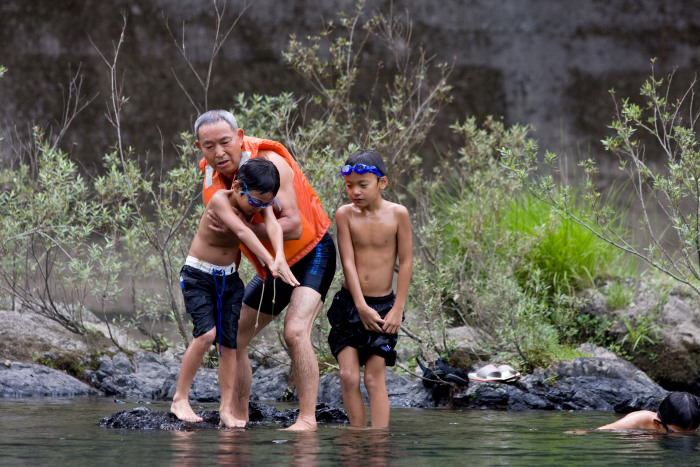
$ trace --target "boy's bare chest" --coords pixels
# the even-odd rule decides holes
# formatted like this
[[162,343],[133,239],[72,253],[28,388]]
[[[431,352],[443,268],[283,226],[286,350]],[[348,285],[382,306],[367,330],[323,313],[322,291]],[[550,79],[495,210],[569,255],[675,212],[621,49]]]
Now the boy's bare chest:
[[362,217],[358,216],[350,221],[350,232],[353,244],[357,247],[386,248],[394,246],[396,242],[397,224],[387,219],[383,219],[378,216],[366,216]]

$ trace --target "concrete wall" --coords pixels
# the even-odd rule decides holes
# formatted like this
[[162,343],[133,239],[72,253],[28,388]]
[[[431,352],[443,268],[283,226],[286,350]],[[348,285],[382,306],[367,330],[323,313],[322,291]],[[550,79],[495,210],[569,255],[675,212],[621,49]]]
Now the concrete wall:
[[[407,0],[394,2],[395,11],[408,11],[413,21],[414,38],[439,60],[453,62],[454,101],[444,112],[434,136],[449,136],[447,124],[470,115],[501,115],[509,123],[533,123],[543,149],[597,154],[602,151],[598,142],[606,135],[613,108],[608,89],[615,87],[621,95],[635,95],[650,70],[649,58],[658,57],[657,68],[665,72],[677,68],[677,82],[688,83],[700,64],[700,3],[692,0]],[[122,27],[122,10],[128,14],[128,25],[119,64],[129,102],[124,108],[125,140],[141,151],[157,152],[161,139],[168,148],[178,132],[189,128],[197,113],[172,75],[175,71],[191,94],[200,100],[203,94],[169,36],[164,17],[178,34],[184,21],[188,53],[202,74],[206,68],[215,18],[210,2],[198,0],[5,0],[0,3],[0,62],[10,70],[0,82],[1,127],[6,140],[0,144],[0,155],[5,161],[10,155],[14,129],[25,135],[32,123],[49,124],[61,118],[63,88],[79,66],[84,77],[83,93],[95,99],[74,123],[63,144],[83,160],[88,167],[95,166],[116,139],[104,115],[109,89],[107,69],[97,50],[109,57]],[[333,19],[339,10],[351,11],[356,0],[254,0],[216,60],[208,107],[231,107],[232,97],[239,92],[276,93],[289,90],[303,93],[305,85],[297,75],[285,67],[280,57],[291,32],[302,36],[320,31],[322,18]],[[225,15],[230,19],[239,13],[244,2],[236,0],[229,2]],[[389,11],[390,0],[371,0],[368,7]],[[368,67],[382,57],[367,55]]]

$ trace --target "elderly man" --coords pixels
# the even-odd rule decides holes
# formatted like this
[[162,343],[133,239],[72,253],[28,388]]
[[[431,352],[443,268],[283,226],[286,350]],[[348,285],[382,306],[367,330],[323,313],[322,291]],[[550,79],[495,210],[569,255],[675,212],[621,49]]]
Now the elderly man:
[[[255,266],[257,273],[246,288],[239,322],[236,383],[232,403],[235,417],[247,421],[252,374],[247,348],[252,338],[287,307],[283,334],[291,357],[293,375],[300,402],[300,413],[295,423],[287,429],[297,431],[311,431],[317,428],[315,413],[319,382],[318,362],[311,340],[313,325],[321,310],[336,269],[336,247],[328,231],[331,221],[325,212],[318,197],[291,154],[279,142],[246,136],[230,112],[222,110],[212,110],[201,115],[195,122],[196,143],[204,157],[200,163],[205,175],[203,195],[206,204],[216,191],[230,188],[233,179],[240,166],[251,158],[264,157],[274,163],[280,173],[280,185],[274,210],[284,234],[285,257],[300,285],[293,287],[272,277],[257,257],[246,248],[241,249]],[[272,251],[262,219],[256,216],[246,221],[267,248]]]

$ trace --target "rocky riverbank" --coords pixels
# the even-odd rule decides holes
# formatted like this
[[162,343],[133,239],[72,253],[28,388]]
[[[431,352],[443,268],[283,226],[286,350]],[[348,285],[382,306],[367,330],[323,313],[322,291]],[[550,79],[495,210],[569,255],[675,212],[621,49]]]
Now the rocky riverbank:
[[[623,413],[641,409],[654,409],[669,389],[692,390],[699,380],[693,350],[699,341],[694,310],[695,300],[679,292],[666,293],[661,301],[654,290],[643,290],[627,309],[615,312],[608,310],[603,295],[594,294],[585,313],[621,318],[646,313],[645,308],[656,309],[660,335],[641,355],[648,360],[655,351],[654,362],[664,362],[662,375],[682,375],[663,387],[648,376],[655,367],[649,366],[646,373],[633,363],[593,344],[584,344],[578,349],[586,356],[560,362],[547,369],[538,369],[511,382],[468,382],[467,386],[450,383],[431,385],[422,381],[420,369],[415,376],[388,369],[387,381],[392,407],[494,409],[515,410],[599,410]],[[101,396],[136,401],[169,400],[175,392],[182,349],[171,349],[161,354],[132,349],[128,352],[119,352],[115,347],[105,352],[105,337],[98,338],[99,323],[94,323],[95,334],[88,339],[79,339],[55,323],[29,312],[0,311],[0,318],[5,324],[0,332],[0,397],[62,397]],[[283,352],[266,351],[267,358],[253,359],[254,371],[251,411],[264,412],[260,419],[268,423],[284,423],[284,418],[295,415],[275,413],[264,405],[265,401],[289,401],[295,398],[288,362]],[[195,410],[205,413],[205,403],[216,403],[220,398],[216,369],[202,368],[195,379],[191,395]],[[322,375],[319,391],[319,410],[332,414],[327,419],[333,422],[343,421],[344,413],[332,411],[343,404],[337,371]],[[155,424],[166,429],[188,429],[186,425],[155,411],[137,410],[103,422],[146,427]],[[79,379],[36,362],[51,363],[67,353],[86,366]],[[472,349],[478,333],[468,328],[450,330],[451,337],[459,347]],[[473,361],[462,371],[474,371],[488,362]],[[102,349],[100,356],[95,357],[97,347]]]

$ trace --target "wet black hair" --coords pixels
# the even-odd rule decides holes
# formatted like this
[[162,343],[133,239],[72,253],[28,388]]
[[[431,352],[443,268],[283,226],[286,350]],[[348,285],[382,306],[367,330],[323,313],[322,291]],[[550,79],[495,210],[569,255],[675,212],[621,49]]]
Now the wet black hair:
[[346,160],[345,164],[354,166],[358,164],[365,164],[371,166],[375,166],[382,175],[386,177],[387,173],[385,164],[380,154],[375,151],[367,149],[360,149],[354,153]]
[[258,191],[262,194],[271,193],[276,196],[280,186],[280,178],[278,170],[272,162],[264,158],[255,158],[247,161],[241,165],[235,178],[245,183],[250,191],[254,190]]
[[665,426],[670,425],[674,425],[689,431],[697,429],[700,424],[700,405],[697,397],[686,392],[671,392],[664,398],[660,404],[657,412],[660,419]]

